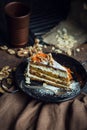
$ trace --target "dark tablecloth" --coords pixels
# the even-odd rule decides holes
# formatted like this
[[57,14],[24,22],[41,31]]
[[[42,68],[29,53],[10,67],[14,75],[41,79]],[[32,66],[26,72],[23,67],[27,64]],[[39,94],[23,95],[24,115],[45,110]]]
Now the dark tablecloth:
[[[35,100],[30,97],[22,92],[18,92],[15,94],[10,94],[6,93],[1,96],[0,99],[0,130],[78,130],[87,130],[87,95],[86,93],[82,93],[77,97],[71,100],[65,102],[59,103],[46,103],[38,101]],[[5,52],[0,51],[0,67],[2,67],[5,65],[9,65],[14,66],[18,65],[21,61],[22,59],[17,58],[14,56],[9,55]],[[87,44],[85,44],[83,49],[82,50],[75,58],[81,61],[83,61],[87,59]]]

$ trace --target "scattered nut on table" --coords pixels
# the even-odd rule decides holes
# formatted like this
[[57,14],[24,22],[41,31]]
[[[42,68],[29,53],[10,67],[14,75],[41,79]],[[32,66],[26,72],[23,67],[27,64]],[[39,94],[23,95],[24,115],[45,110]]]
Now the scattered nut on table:
[[78,48],[75,50],[78,52],[80,52],[80,49]]
[[7,78],[7,84],[11,85],[13,81],[12,78]]
[[19,48],[20,51],[23,51],[25,49],[23,48]]
[[[12,73],[13,69],[9,66],[3,66],[5,67],[1,68],[0,73],[0,81],[4,79],[4,78],[8,79],[6,81],[7,85],[5,87],[5,85],[3,86],[5,89],[9,89],[8,88],[7,86],[8,84],[11,88],[13,83]],[[0,86],[0,93],[5,93],[5,92]],[[9,77],[10,76],[12,77]]]
[[19,57],[23,57],[27,56],[29,52],[27,51],[29,50],[20,50],[18,51],[17,52],[17,56]]
[[43,45],[44,48],[47,48],[47,45]]
[[9,67],[11,66],[4,66],[1,71],[4,72],[6,71],[11,72],[13,70]]
[[4,79],[2,78],[7,78],[10,74],[12,70],[9,66],[4,66],[0,71],[0,80]]
[[55,36],[56,40],[56,42],[58,43],[54,44],[56,48],[58,48],[64,52],[66,54],[71,56],[72,55],[72,51],[74,47],[77,42],[76,38],[74,36],[70,35],[67,29],[66,28],[62,28],[61,30],[58,29]]
[[35,39],[35,44],[36,44],[40,43],[40,39],[36,38]]
[[0,46],[0,49],[3,50],[7,50],[8,48],[5,44],[4,46]]
[[16,69],[16,67],[14,67],[13,66],[12,71],[15,71]]
[[0,93],[2,93],[2,94],[6,92],[0,87]]
[[5,77],[3,73],[3,72],[0,71],[0,80],[1,80]]
[[55,52],[57,53],[61,53],[63,52],[59,49],[55,49]]
[[52,48],[52,51],[56,50],[55,49],[54,45]]
[[8,49],[7,52],[12,55],[16,54],[15,50],[11,49]]

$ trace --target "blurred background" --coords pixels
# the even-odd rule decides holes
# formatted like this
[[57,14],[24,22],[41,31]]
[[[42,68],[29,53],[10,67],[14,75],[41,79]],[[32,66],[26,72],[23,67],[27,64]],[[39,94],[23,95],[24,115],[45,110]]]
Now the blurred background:
[[[78,23],[84,27],[84,29],[87,29],[87,0],[13,0],[16,1],[22,2],[29,6],[31,11],[30,23],[30,27],[29,27],[34,34],[35,35],[42,35],[47,32],[52,28],[57,25],[58,25],[59,22],[66,19],[69,16],[71,16],[71,19],[75,20]],[[4,6],[9,2],[14,1],[12,0],[0,0],[0,41],[8,39],[7,38],[7,29],[5,17],[4,10]]]
[[[30,23],[30,27],[29,27],[34,34],[37,35],[41,35],[47,32],[48,31],[60,22],[61,20],[66,19],[66,18],[68,14],[70,9],[70,5],[71,1],[69,0],[13,0],[16,1],[20,1],[24,3],[28,6],[30,7],[31,12]],[[0,0],[0,42],[2,42],[3,40],[3,42],[7,40],[7,33],[8,35],[7,29],[5,17],[4,10],[4,6],[9,2],[14,1],[12,0]]]

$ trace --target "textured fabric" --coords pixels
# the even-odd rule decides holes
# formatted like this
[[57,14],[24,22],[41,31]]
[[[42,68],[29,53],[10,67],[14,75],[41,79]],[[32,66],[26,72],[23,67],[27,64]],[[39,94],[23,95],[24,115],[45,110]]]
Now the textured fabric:
[[57,104],[39,102],[20,92],[21,93],[11,94],[4,94],[4,95],[0,97],[0,130],[78,130],[87,130],[87,95],[83,94],[82,94],[76,98],[75,99],[60,103],[55,103]]

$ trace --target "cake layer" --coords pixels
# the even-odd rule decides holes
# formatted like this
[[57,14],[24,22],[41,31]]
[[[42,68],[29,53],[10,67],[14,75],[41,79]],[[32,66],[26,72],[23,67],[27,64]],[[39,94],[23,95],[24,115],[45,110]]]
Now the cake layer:
[[68,74],[66,71],[54,68],[50,66],[42,64],[38,63],[40,64],[36,63],[30,63],[30,70],[34,70],[38,72],[38,71],[45,74],[53,77],[62,79],[63,81],[67,81],[68,83],[69,79]]
[[56,86],[54,87],[62,88],[66,90],[70,90],[70,85],[66,85],[58,83],[56,83],[50,80],[44,79],[46,78],[41,78],[35,75],[30,74],[30,78],[31,80],[40,81],[48,84],[49,85]]
[[30,74],[36,75],[37,77],[42,78],[49,80],[50,80],[56,83],[60,83],[65,85],[69,85],[71,83],[69,82],[68,82],[64,79],[57,77],[56,79],[54,75],[49,75],[46,73],[44,73],[40,71],[38,71],[33,68],[33,69],[30,70]]

